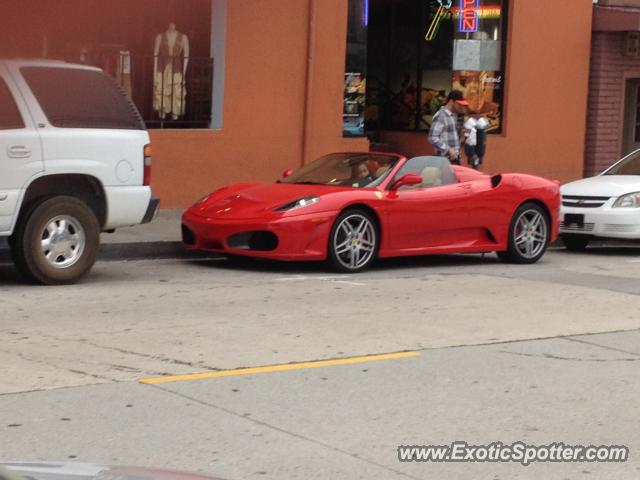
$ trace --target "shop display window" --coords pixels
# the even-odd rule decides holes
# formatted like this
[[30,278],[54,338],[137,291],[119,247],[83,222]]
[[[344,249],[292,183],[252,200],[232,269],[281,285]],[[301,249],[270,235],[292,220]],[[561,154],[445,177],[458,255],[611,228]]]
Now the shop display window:
[[366,127],[368,131],[382,130],[425,131],[429,129],[433,116],[443,104],[450,90],[460,89],[470,104],[469,115],[486,117],[490,121],[489,133],[501,133],[503,126],[503,113],[507,11],[508,0],[370,0],[369,5],[367,64]]
[[212,123],[214,60],[211,55],[212,35],[212,0],[189,0],[187,9],[184,2],[176,0],[109,0],[66,0],[60,3],[47,0],[21,0],[19,9],[11,5],[0,6],[0,13],[8,26],[0,35],[0,56],[56,59],[96,66],[109,73],[129,96],[140,112],[148,128],[210,128]]

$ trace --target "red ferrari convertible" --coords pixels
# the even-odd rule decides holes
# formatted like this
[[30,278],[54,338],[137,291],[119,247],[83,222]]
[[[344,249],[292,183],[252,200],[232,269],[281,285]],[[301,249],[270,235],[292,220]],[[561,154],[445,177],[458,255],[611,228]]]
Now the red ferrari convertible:
[[236,256],[240,255],[283,260],[326,260],[338,271],[354,273],[366,269],[378,257],[494,251],[504,260],[519,263],[534,263],[542,257],[550,241],[558,236],[560,199],[558,182],[523,174],[505,174],[490,176],[465,167],[453,166],[443,157],[424,156],[408,159],[398,154],[370,153],[338,153],[325,156],[294,172],[288,171],[275,184],[237,184],[219,189],[199,201],[183,214],[182,235],[185,248]]

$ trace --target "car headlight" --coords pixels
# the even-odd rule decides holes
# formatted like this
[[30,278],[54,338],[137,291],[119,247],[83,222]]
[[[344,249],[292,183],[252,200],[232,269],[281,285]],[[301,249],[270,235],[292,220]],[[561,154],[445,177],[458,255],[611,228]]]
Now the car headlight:
[[630,194],[623,195],[618,198],[613,205],[613,208],[635,208],[640,207],[640,192],[628,193]]
[[289,211],[305,207],[316,203],[320,201],[320,197],[307,196],[276,208],[276,211],[282,212]]

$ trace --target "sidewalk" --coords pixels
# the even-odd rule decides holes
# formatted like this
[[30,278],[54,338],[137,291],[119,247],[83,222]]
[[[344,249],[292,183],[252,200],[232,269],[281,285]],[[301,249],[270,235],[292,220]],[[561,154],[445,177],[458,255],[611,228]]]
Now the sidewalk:
[[[157,216],[151,223],[118,229],[113,233],[101,233],[101,246],[97,260],[128,260],[152,258],[170,258],[187,257],[191,258],[203,255],[197,252],[187,252],[181,246],[181,217],[183,210],[160,210]],[[10,260],[9,251],[9,246],[6,238],[0,238],[0,261],[6,261]]]
[[182,210],[160,210],[157,216],[151,223],[118,229],[113,233],[102,233],[99,260],[109,260],[183,256],[187,254],[181,247],[181,218]]

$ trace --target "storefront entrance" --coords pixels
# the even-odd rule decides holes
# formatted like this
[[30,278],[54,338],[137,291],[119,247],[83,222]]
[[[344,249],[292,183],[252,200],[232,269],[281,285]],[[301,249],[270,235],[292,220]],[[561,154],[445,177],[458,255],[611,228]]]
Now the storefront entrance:
[[[461,90],[470,104],[469,115],[486,117],[490,121],[489,133],[501,133],[503,128],[503,109],[505,74],[505,48],[508,0],[351,0],[352,6],[345,92],[345,114],[359,112],[357,101],[363,104],[364,133],[376,142],[381,131],[423,132],[429,129],[433,116],[443,104],[448,93],[453,89]],[[358,88],[362,89],[361,72],[366,77],[366,100],[358,97]],[[363,37],[362,31],[366,31],[366,48],[359,48],[357,40]]]
[[366,64],[366,81],[367,87],[365,121],[367,133],[374,137],[380,131],[423,132],[429,129],[433,116],[443,104],[448,93],[453,89],[461,90],[470,104],[469,115],[486,117],[490,123],[489,132],[500,133],[503,129],[503,114],[507,0],[368,0],[367,4],[368,20],[368,34]]

